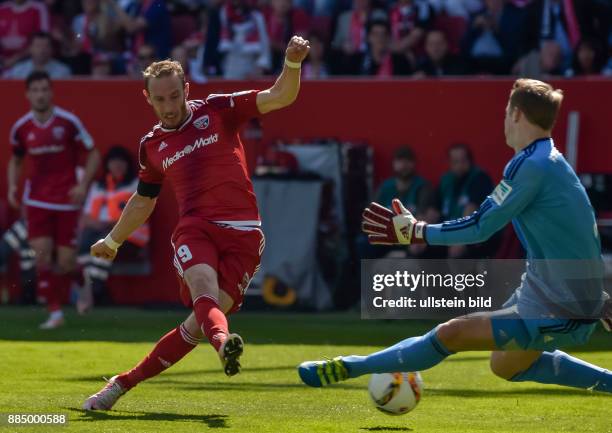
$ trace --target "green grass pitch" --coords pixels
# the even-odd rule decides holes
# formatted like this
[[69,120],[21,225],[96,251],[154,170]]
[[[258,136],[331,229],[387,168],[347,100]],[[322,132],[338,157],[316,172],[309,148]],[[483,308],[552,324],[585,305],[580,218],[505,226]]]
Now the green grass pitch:
[[[232,329],[244,335],[246,343],[242,374],[232,378],[223,376],[218,360],[210,347],[204,344],[163,374],[138,386],[122,398],[111,412],[85,412],[79,409],[84,399],[103,385],[102,379],[130,368],[146,354],[158,338],[187,315],[182,311],[151,311],[132,309],[98,309],[86,318],[68,314],[69,325],[62,330],[42,332],[36,326],[45,318],[42,309],[0,307],[0,413],[65,413],[70,418],[68,427],[0,427],[0,431],[73,432],[185,432],[208,431],[256,433],[313,432],[530,432],[612,432],[612,396],[584,391],[528,383],[514,384],[497,379],[489,372],[487,353],[477,352],[453,356],[442,364],[424,373],[425,391],[422,401],[413,413],[394,417],[380,413],[370,404],[366,389],[368,377],[364,377],[325,389],[311,389],[301,384],[294,367],[302,361],[343,354],[365,354],[409,336],[425,333],[433,324],[404,321],[364,321],[355,314],[294,314],[238,313],[231,318]],[[598,329],[590,344],[570,352],[607,368],[612,368],[612,336]]]

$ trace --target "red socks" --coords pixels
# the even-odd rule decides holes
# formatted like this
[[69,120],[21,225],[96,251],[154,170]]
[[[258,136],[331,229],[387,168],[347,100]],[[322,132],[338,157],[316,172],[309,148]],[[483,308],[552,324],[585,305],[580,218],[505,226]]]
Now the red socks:
[[70,286],[72,282],[72,275],[68,274],[57,274],[47,269],[37,270],[37,298],[44,298],[49,312],[61,310],[61,307],[68,299],[70,291]]
[[216,300],[208,295],[200,295],[193,301],[193,308],[197,321],[210,343],[218,352],[222,343],[226,340],[228,333],[228,325],[226,316],[220,309]]
[[150,354],[145,357],[138,365],[131,370],[118,376],[120,383],[128,390],[145,380],[157,375],[177,362],[181,359],[188,353],[195,348],[199,341],[188,333],[183,324],[170,331],[160,339]]

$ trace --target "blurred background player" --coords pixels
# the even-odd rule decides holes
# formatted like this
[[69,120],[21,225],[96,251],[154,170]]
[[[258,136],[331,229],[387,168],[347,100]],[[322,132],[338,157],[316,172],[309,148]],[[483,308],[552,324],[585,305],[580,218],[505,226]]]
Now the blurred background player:
[[[438,197],[442,220],[452,220],[468,216],[478,209],[479,204],[485,199],[494,186],[490,176],[475,163],[470,147],[463,143],[455,143],[448,149],[448,158],[449,170],[441,177],[438,188]],[[488,257],[495,250],[499,243],[499,236],[494,235],[490,240],[476,245],[452,245],[447,247],[448,259]]]
[[[394,176],[384,180],[375,195],[375,201],[386,207],[390,207],[393,199],[398,197],[420,219],[430,222],[438,222],[439,214],[435,206],[435,194],[431,185],[427,180],[418,174],[416,156],[413,150],[407,146],[401,146],[395,150],[392,165]],[[406,247],[397,245],[385,247],[371,245],[368,241],[367,235],[362,234],[357,236],[356,243],[359,257],[363,259],[374,259],[384,257],[393,251],[399,251],[406,252]],[[422,244],[408,247],[414,255],[420,255]]]
[[118,222],[107,236],[92,246],[91,252],[94,257],[113,259],[119,246],[148,219],[154,208],[163,181],[166,177],[172,185],[179,207],[180,218],[172,237],[174,263],[179,279],[181,300],[194,310],[184,322],[160,339],[152,352],[130,371],[113,377],[102,390],[88,398],[83,405],[83,409],[111,409],[119,397],[142,381],[158,374],[177,362],[194,348],[205,335],[220,357],[226,375],[232,376],[240,372],[239,358],[243,351],[243,340],[239,335],[229,333],[226,315],[239,310],[251,278],[258,270],[264,242],[255,195],[248,175],[244,151],[238,134],[239,128],[252,118],[291,105],[299,93],[301,65],[309,50],[308,41],[294,35],[287,47],[284,69],[273,86],[265,91],[244,91],[231,94],[211,95],[205,100],[188,100],[189,84],[185,82],[184,73],[178,62],[164,61],[153,63],[144,72],[144,95],[160,121],[141,141],[139,155],[140,173],[137,191],[128,202]]
[[[75,257],[76,236],[80,209],[99,164],[99,154],[91,137],[81,122],[74,114],[53,105],[53,94],[49,75],[45,72],[33,72],[26,80],[26,96],[32,109],[12,126],[9,138],[13,151],[8,168],[8,201],[13,208],[18,209],[21,202],[17,199],[18,184],[25,158],[28,162],[28,176],[23,194],[29,242],[36,255],[36,265],[39,294],[46,298],[47,307],[50,314],[48,320],[41,325],[41,329],[52,329],[62,325],[64,321],[61,306],[63,296],[69,289],[76,262]],[[84,175],[77,181],[76,170],[80,155],[87,152]]]
[[363,228],[373,244],[403,244],[422,243],[446,245],[482,242],[512,220],[528,255],[527,267],[520,286],[500,310],[473,314],[450,320],[422,336],[410,338],[382,351],[366,356],[338,357],[329,361],[304,362],[299,368],[300,377],[307,385],[317,387],[372,373],[425,370],[437,365],[449,356],[461,351],[492,350],[490,367],[496,375],[509,381],[554,384],[612,393],[612,372],[573,357],[557,349],[587,343],[600,318],[608,330],[612,316],[612,305],[603,289],[603,264],[600,241],[592,206],[574,171],[554,145],[551,134],[563,97],[562,92],[541,81],[520,79],[514,84],[506,110],[504,127],[507,144],[516,152],[504,169],[503,179],[476,211],[468,217],[432,225],[418,220],[396,199],[392,211],[373,202],[364,212]]
[[[93,257],[90,253],[90,246],[109,232],[114,224],[118,221],[122,211],[130,198],[137,189],[138,181],[135,162],[128,150],[120,146],[114,146],[104,155],[103,173],[99,180],[93,183],[84,206],[78,250],[78,261],[82,268],[84,285],[76,305],[79,313],[83,314],[92,308],[94,304],[108,304],[110,300],[107,290],[106,283],[109,277],[113,261],[100,257]],[[148,244],[150,237],[150,229],[148,224],[143,224],[130,235],[118,254],[123,257],[135,258],[141,255],[142,251]]]

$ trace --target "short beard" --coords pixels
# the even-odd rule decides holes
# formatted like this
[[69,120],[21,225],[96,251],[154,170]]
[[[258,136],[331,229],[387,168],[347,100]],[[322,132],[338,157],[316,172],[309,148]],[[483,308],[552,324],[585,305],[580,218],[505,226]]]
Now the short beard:
[[33,106],[32,109],[34,111],[37,113],[44,113],[48,111],[51,105],[50,104],[46,104],[45,106],[38,108],[40,107]]
[[396,173],[396,178],[397,178],[401,181],[406,182],[411,180],[414,176],[413,172],[405,175],[397,174]]

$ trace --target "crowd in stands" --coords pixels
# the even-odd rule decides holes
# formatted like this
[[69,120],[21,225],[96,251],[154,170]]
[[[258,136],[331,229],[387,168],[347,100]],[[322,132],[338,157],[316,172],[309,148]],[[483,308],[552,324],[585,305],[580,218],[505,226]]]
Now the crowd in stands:
[[310,39],[312,49],[303,69],[304,79],[317,79],[337,75],[375,76],[383,78],[395,76],[518,75],[540,78],[551,76],[612,75],[612,2],[608,0],[5,0],[0,3],[0,67],[4,77],[22,79],[33,70],[45,70],[55,79],[75,75],[139,77],[143,68],[154,60],[170,57],[182,63],[192,81],[201,82],[210,77],[242,79],[277,73],[283,65],[284,49],[291,35],[297,34]]

